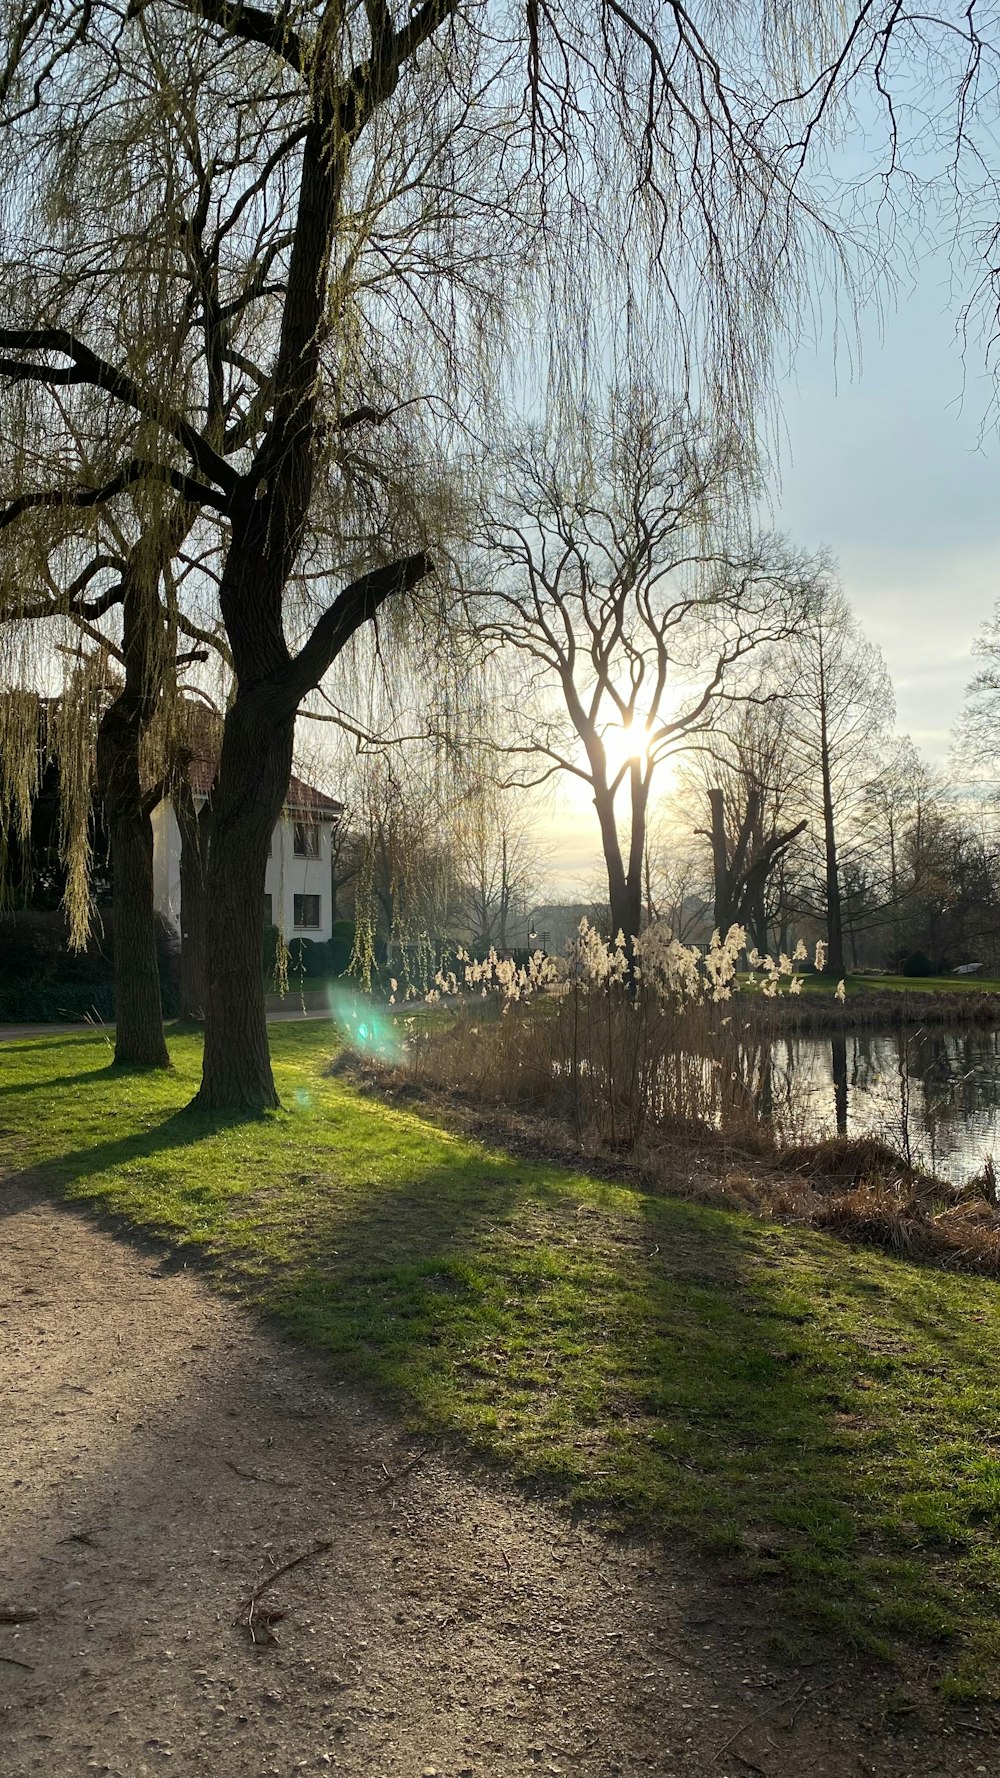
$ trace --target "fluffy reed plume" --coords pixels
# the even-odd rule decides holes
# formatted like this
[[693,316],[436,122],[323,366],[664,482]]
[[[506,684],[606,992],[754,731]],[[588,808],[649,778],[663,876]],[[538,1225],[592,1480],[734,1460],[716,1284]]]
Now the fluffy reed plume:
[[[585,919],[564,959],[537,952],[522,965],[491,950],[483,960],[458,951],[452,966],[440,969],[426,998],[431,1006],[452,1006],[456,1016],[446,1025],[412,1033],[411,1050],[416,1077],[425,1084],[473,1096],[485,1103],[531,1106],[571,1119],[578,1131],[589,1130],[601,1140],[632,1146],[646,1127],[752,1131],[778,1112],[779,1087],[772,1060],[772,1035],[759,1020],[743,1016],[736,971],[747,946],[744,930],[734,926],[724,937],[716,932],[706,954],[680,943],[663,927],[652,925],[640,937],[631,960],[622,933],[609,945]],[[793,959],[783,958],[761,971],[769,997],[795,980]],[[412,981],[393,993],[393,999],[412,1000],[418,993]],[[757,994],[745,994],[747,1008],[760,1000]]]

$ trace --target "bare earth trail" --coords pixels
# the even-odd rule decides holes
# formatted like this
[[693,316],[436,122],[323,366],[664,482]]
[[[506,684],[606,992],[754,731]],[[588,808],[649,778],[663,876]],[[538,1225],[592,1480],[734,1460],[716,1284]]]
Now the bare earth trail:
[[[10,1182],[0,1197],[0,1778],[172,1773],[181,1778],[290,1778],[299,1771],[484,1778],[559,1773],[587,1778],[748,1778],[995,1774],[1000,1745],[992,1712],[887,1716],[883,1698],[899,1677],[826,1661],[796,1671],[767,1663],[767,1594],[715,1578],[686,1553],[612,1540],[495,1483],[469,1478],[445,1455],[420,1447],[323,1367],[157,1251],[104,1232],[93,1221]],[[255,1646],[240,1609],[269,1572],[311,1551],[262,1595],[255,1613],[285,1612]]]

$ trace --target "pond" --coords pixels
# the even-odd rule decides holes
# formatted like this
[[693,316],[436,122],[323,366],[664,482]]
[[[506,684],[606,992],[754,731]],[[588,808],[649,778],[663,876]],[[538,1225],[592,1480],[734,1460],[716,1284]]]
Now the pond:
[[877,1135],[923,1168],[957,1185],[980,1171],[986,1154],[1000,1158],[1000,1030],[955,1026],[896,1031],[857,1029],[842,1035],[793,1035],[775,1042],[768,1095],[776,1124],[787,1138],[813,1139],[834,1134]]

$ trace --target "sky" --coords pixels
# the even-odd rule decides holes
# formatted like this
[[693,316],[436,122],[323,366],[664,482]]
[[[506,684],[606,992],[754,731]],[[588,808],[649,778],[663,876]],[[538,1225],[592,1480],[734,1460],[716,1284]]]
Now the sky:
[[807,548],[826,543],[839,561],[844,587],[870,639],[882,649],[896,688],[899,727],[937,764],[946,765],[950,732],[973,668],[972,639],[1000,596],[1000,444],[995,433],[984,429],[992,396],[980,349],[972,343],[964,356],[956,332],[956,307],[944,258],[932,256],[881,323],[875,311],[861,317],[862,361],[856,369],[836,365],[829,340],[799,353],[794,375],[783,385],[784,471],[776,509],[777,523]]
[[[782,436],[773,496],[775,525],[807,550],[825,545],[839,562],[844,587],[869,637],[885,655],[897,694],[897,725],[933,763],[946,767],[951,729],[973,670],[972,641],[1000,595],[1000,439],[985,428],[992,391],[977,344],[963,350],[956,331],[957,304],[945,255],[930,255],[882,316],[873,308],[859,317],[860,351],[853,362],[831,326],[820,341],[800,346],[792,372],[781,384]],[[595,815],[582,794],[560,798],[547,890],[553,899],[586,895],[600,868]]]

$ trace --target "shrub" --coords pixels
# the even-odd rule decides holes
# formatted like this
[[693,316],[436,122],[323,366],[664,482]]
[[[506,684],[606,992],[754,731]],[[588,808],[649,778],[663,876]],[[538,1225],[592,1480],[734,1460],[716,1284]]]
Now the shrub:
[[[0,916],[0,1022],[60,1022],[89,1016],[102,1020],[114,1019],[114,910],[101,910],[97,928],[84,952],[69,950],[67,925],[62,913],[28,909]],[[175,1017],[179,1009],[178,979],[179,945],[175,931],[161,918],[157,923],[157,951],[164,1016]]]
[[0,1022],[23,1023],[48,1022],[66,1022],[90,1018],[100,1022],[114,1022],[114,992],[110,984],[16,980],[0,983]]
[[904,961],[901,968],[901,975],[913,978],[934,976],[935,970],[929,958],[921,951],[914,951]]
[[289,946],[288,976],[307,980],[325,977],[333,973],[330,942],[294,937]]
[[333,922],[329,944],[331,959],[331,974],[345,974],[349,966],[355,943],[355,922],[345,919]]
[[[330,940],[313,940],[303,937],[295,937],[289,943],[288,973],[292,980],[310,980],[343,974],[347,971],[354,943],[354,922],[345,920],[334,923]],[[277,926],[264,927],[262,938],[262,967],[266,978],[275,975],[276,954],[279,934]]]
[[113,935],[104,915],[85,952],[75,952],[68,949],[68,928],[62,912],[27,909],[0,915],[0,983],[7,985],[15,981],[108,984],[113,978]]

